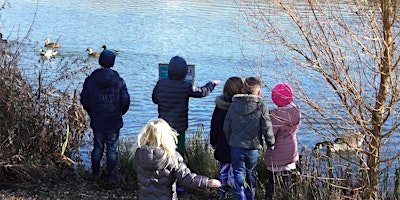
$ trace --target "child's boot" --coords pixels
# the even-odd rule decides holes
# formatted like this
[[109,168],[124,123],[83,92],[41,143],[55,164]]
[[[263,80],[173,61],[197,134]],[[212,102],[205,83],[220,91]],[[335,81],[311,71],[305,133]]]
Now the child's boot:
[[264,199],[267,200],[271,200],[273,199],[274,191],[274,185],[270,183],[266,183],[265,186],[265,195]]
[[238,200],[238,196],[236,192],[236,190],[233,186],[231,189],[232,196],[232,200]]
[[222,200],[226,199],[227,195],[226,197],[227,193],[226,195],[226,186],[222,185],[224,186],[222,186],[218,189],[220,190],[219,199]]
[[245,191],[246,199],[249,200],[254,200],[255,198],[256,188],[246,188]]

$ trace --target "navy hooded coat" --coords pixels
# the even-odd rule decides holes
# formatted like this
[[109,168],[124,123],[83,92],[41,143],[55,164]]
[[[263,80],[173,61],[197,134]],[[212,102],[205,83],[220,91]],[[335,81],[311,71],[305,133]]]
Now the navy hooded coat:
[[171,60],[168,66],[168,78],[166,78],[159,80],[153,90],[152,97],[153,103],[158,104],[158,117],[163,119],[167,121],[170,125],[173,128],[179,133],[184,132],[188,127],[188,110],[189,97],[201,98],[209,95],[213,90],[215,86],[212,82],[208,82],[207,84],[202,87],[198,87],[189,82],[184,80],[187,74],[188,67],[185,60],[178,56],[174,56]]
[[81,94],[81,102],[84,108],[88,113],[91,119],[91,126],[94,131],[107,131],[119,129],[123,126],[123,121],[122,116],[128,111],[130,103],[130,99],[125,82],[116,71],[109,68],[102,68],[94,70],[91,75],[86,78],[83,87]]

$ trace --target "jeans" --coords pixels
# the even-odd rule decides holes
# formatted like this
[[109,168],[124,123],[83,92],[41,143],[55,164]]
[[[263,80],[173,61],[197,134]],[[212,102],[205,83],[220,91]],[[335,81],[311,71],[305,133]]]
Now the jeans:
[[92,171],[94,175],[96,175],[100,174],[100,163],[102,159],[105,145],[107,149],[106,154],[107,162],[107,171],[110,176],[116,175],[116,170],[118,159],[118,152],[117,150],[119,135],[120,130],[118,128],[117,130],[107,131],[94,131],[94,147],[92,152],[91,155]]
[[[232,164],[235,183],[235,187],[238,193],[239,199],[244,199],[240,197],[243,197],[245,192],[248,199],[253,199],[255,194],[256,184],[256,168],[259,155],[259,150],[255,149],[251,149],[237,148],[232,147],[231,150]],[[245,181],[249,186],[251,188],[246,188],[249,192],[244,191]]]

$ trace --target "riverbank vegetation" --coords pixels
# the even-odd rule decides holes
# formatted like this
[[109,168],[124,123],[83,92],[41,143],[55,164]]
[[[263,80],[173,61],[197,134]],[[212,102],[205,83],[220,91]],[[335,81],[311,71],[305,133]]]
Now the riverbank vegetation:
[[[384,175],[390,172],[394,174],[393,168],[399,165],[399,159],[400,151],[397,147],[400,131],[400,100],[399,96],[400,71],[399,67],[400,57],[398,49],[400,43],[399,38],[400,33],[399,2],[394,0],[350,1],[295,1],[277,0],[266,3],[258,1],[246,0],[239,4],[248,25],[258,38],[251,38],[264,44],[266,48],[257,51],[264,53],[259,56],[265,59],[274,54],[272,59],[267,61],[273,62],[272,66],[266,61],[256,71],[267,72],[259,74],[267,82],[273,82],[277,80],[287,82],[294,86],[297,96],[301,103],[304,124],[310,128],[312,134],[325,138],[330,143],[334,143],[335,137],[347,146],[357,147],[357,157],[348,159],[344,156],[339,157],[354,163],[355,167],[345,167],[342,176],[333,176],[337,179],[342,179],[351,172],[357,188],[363,192],[363,199],[374,199],[385,198],[383,193],[386,188],[387,179]],[[364,145],[357,144],[350,139],[349,134],[361,136],[356,138]],[[341,188],[333,181],[327,181],[328,188]],[[331,150],[341,145],[331,144]],[[334,163],[335,168],[339,163]]]
[[[269,18],[270,14],[258,9],[263,7],[246,7],[248,23],[253,25],[263,38],[262,42],[279,42],[270,44],[278,48],[269,53],[287,56],[277,58],[278,62],[289,58],[296,61],[296,67],[283,65],[278,70],[287,72],[285,78],[276,76],[271,78],[290,81],[297,90],[298,98],[303,104],[303,122],[312,129],[313,133],[326,138],[326,142],[317,147],[315,152],[303,147],[301,153],[301,160],[298,164],[299,172],[290,185],[283,185],[279,179],[276,195],[276,199],[398,199],[400,186],[398,161],[399,151],[393,140],[399,141],[399,85],[400,71],[398,66],[400,59],[396,50],[399,44],[399,25],[397,1],[388,1],[353,4],[348,8],[352,15],[342,18],[329,12],[322,6],[310,0],[309,10],[297,12],[295,5],[277,1],[274,9],[282,11],[299,30],[294,31],[282,30]],[[122,183],[114,189],[105,184],[90,182],[88,172],[82,164],[79,156],[80,146],[87,145],[88,123],[88,117],[79,102],[80,88],[73,82],[87,75],[93,67],[81,58],[38,59],[37,63],[27,66],[23,61],[27,51],[25,44],[30,39],[28,34],[20,40],[1,44],[0,69],[0,192],[2,199],[134,199],[136,195],[136,177],[129,157],[131,149],[135,147],[135,141],[121,141],[119,170],[123,177]],[[208,139],[200,125],[198,131],[192,135],[188,142],[186,160],[189,166],[194,172],[217,178],[219,167],[212,155],[213,151],[208,144]],[[345,133],[358,133],[364,135],[362,145],[355,145],[345,140],[341,143],[351,148],[349,152],[334,151],[335,138],[341,138]],[[181,199],[212,199],[218,197],[218,191],[212,189],[207,191],[189,190],[182,195]],[[257,176],[258,182],[257,198],[262,200],[264,191],[265,169],[260,159]],[[305,91],[302,85],[315,84],[315,91]],[[49,74],[47,69],[52,66],[57,66],[58,74]],[[317,99],[310,92],[322,94]],[[298,80],[297,77],[310,77],[306,80]],[[260,21],[268,31],[261,29]],[[356,24],[363,26],[352,29]],[[298,76],[299,73],[309,74],[302,76]],[[265,81],[265,75],[259,74]],[[28,81],[27,74],[33,81]]]

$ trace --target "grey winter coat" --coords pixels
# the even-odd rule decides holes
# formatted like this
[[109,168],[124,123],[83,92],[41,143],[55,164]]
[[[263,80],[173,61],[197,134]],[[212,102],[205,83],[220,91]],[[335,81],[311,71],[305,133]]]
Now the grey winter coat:
[[176,181],[182,186],[192,188],[207,188],[209,180],[209,178],[191,172],[184,162],[182,157],[177,151],[178,167],[174,167],[170,164],[167,165],[166,158],[163,158],[164,150],[159,148],[152,148],[138,148],[135,153],[134,160],[134,168],[137,174],[139,189],[138,200],[165,200],[178,199],[176,191]]
[[262,149],[263,145],[263,141],[270,147],[274,145],[275,141],[272,125],[269,114],[267,109],[263,103],[263,99],[259,96],[255,95],[243,94],[238,94],[233,96],[233,101],[231,104],[227,114],[225,118],[223,129],[226,137],[230,146],[232,147],[248,149]]

